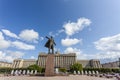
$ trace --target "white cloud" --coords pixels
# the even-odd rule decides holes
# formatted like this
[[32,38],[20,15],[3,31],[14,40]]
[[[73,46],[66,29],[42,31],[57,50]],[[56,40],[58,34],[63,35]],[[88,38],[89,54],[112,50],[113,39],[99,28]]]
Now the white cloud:
[[110,52],[102,53],[104,52],[100,53],[92,54],[87,54],[83,53],[80,49],[76,48],[69,47],[65,49],[64,52],[64,53],[68,54],[66,53],[76,53],[77,59],[79,60],[83,59],[84,60],[94,59],[98,59],[101,60],[102,63],[104,60],[104,64],[106,62],[108,62],[108,60],[110,61],[114,61],[118,60],[119,56],[120,58],[120,53],[118,52]]
[[36,59],[37,58],[33,56],[29,57],[32,59]]
[[0,49],[8,48],[10,46],[10,42],[5,40],[0,40]]
[[62,39],[61,42],[62,45],[65,46],[70,46],[80,43],[82,43],[82,39],[75,39],[77,38],[72,39],[66,38],[67,39]]
[[7,51],[5,52],[15,58],[21,58],[25,53],[18,51]]
[[107,37],[102,38],[95,42],[94,42],[96,49],[102,51],[100,53],[96,54],[96,57],[100,59],[107,59],[111,60],[109,59],[113,60],[118,59],[120,56],[120,34],[118,34],[113,36]]
[[104,51],[115,51],[116,52],[120,51],[120,34],[118,34],[110,37],[106,37],[102,38],[95,42],[94,42],[96,49]]
[[85,18],[80,18],[76,21],[78,22],[69,22],[63,25],[64,30],[65,28],[65,33],[69,36],[74,35],[72,34],[78,33],[78,32],[83,30],[83,29],[91,24],[91,21],[89,19]]
[[77,48],[75,48],[69,47],[65,49],[64,52],[64,53],[68,54],[66,53],[76,53],[77,59],[88,59],[88,58],[87,54],[83,54],[81,50]]
[[49,32],[49,35],[54,37],[53,32]]
[[40,40],[44,40],[44,37],[40,37]]
[[82,51],[81,50],[76,48],[69,47],[65,49],[67,50],[64,51],[64,53],[81,53]]
[[4,37],[1,31],[0,33],[0,40],[4,40]]
[[[0,33],[0,49],[3,49],[11,47],[15,47],[19,49],[28,50],[34,50],[35,48],[35,46],[31,45],[18,41],[11,41],[5,40],[3,35],[1,31]],[[43,39],[43,38],[42,37],[42,39]]]
[[13,33],[6,29],[2,29],[2,32],[6,35],[10,37],[12,37],[18,39],[20,38],[14,33]]
[[4,37],[1,31],[0,34],[0,49],[8,48],[10,45],[10,41],[4,40]]
[[120,57],[120,53],[118,52],[111,52],[107,51],[109,52],[104,52],[91,55],[90,56],[95,59],[99,59],[103,60],[108,59],[114,59],[112,60],[117,59]]
[[[40,34],[32,29],[31,30],[27,29],[24,30],[20,32],[20,33],[18,37],[15,33],[13,33],[10,31],[6,29],[2,29],[2,32],[7,36],[14,38],[19,39],[30,42],[38,43],[39,35]],[[45,38],[41,37],[40,36],[40,40],[43,40]]]
[[58,30],[58,32],[59,34],[65,31],[63,30],[65,29],[62,29]]
[[31,42],[36,42],[34,43],[38,42],[39,36],[38,32],[37,32],[32,29],[31,30],[27,29],[22,31],[21,32],[19,35],[19,37],[23,40]]
[[10,51],[4,51],[6,52],[0,51],[0,61],[4,61],[11,62],[15,59],[20,58],[25,55],[23,54],[25,53],[18,51],[14,51],[16,52]]
[[13,44],[12,45],[17,48],[19,49],[28,50],[34,50],[35,48],[35,46],[31,45],[29,45],[25,43],[19,41],[15,41],[11,43]]

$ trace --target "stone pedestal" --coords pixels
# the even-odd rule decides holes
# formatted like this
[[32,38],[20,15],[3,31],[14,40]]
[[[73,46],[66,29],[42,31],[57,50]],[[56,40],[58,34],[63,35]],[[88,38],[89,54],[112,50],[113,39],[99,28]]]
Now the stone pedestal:
[[54,70],[54,54],[48,54],[46,61],[45,76],[54,76],[55,75]]

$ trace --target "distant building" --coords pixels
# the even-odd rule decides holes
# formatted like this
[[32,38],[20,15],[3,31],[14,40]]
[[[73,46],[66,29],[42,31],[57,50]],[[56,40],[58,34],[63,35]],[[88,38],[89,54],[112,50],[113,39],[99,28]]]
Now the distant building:
[[7,67],[11,68],[12,67],[12,63],[11,63],[0,61],[0,67]]
[[[55,59],[54,63],[55,61],[55,68],[64,68],[69,69],[71,65],[75,63],[76,61],[76,57],[75,53],[63,54],[56,53],[55,56],[54,61]],[[48,54],[42,53],[40,53],[38,57],[38,62],[36,63],[40,66],[45,68],[46,64],[46,59]]]
[[34,59],[16,59],[13,61],[12,68],[26,68],[31,65],[36,64],[36,60]]
[[90,59],[92,60],[77,60],[77,64],[78,63],[82,64],[83,68],[102,68],[102,65],[101,65],[99,60],[95,59]]
[[83,68],[87,67],[91,67],[90,62],[89,60],[77,60],[77,63],[83,64],[82,65]]
[[119,61],[114,61],[116,62],[111,62],[102,64],[102,67],[105,68],[119,68]]

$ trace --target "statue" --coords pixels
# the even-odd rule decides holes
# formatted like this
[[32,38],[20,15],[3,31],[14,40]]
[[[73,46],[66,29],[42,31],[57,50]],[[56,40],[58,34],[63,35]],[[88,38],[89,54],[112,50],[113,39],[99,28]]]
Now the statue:
[[54,40],[52,36],[50,38],[46,36],[46,37],[48,40],[45,45],[45,47],[49,48],[48,49],[48,53],[50,53],[50,49],[52,49],[52,54],[54,54],[54,45],[56,45],[56,42],[55,44]]

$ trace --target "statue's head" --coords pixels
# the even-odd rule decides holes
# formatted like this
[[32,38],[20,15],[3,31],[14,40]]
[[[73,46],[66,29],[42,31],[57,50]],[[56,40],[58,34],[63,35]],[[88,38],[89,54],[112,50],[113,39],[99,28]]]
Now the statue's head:
[[52,39],[53,39],[52,35],[51,38]]

